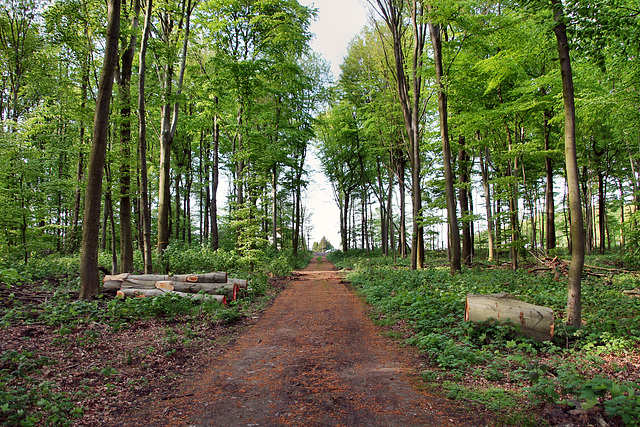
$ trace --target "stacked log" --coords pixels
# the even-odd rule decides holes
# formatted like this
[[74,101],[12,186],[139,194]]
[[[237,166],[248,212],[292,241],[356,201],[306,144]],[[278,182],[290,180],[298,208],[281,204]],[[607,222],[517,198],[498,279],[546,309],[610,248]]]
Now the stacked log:
[[465,321],[481,322],[493,319],[500,322],[509,322],[520,326],[522,335],[530,336],[539,341],[551,340],[554,332],[554,314],[551,308],[530,304],[516,299],[511,295],[505,292],[485,295],[467,295],[467,299],[465,313]]
[[246,290],[248,285],[247,280],[228,278],[226,272],[212,272],[203,274],[183,275],[170,276],[166,275],[154,275],[150,274],[140,275],[125,273],[117,275],[106,275],[104,279],[104,285],[103,289],[107,292],[114,293],[118,296],[152,297],[167,293],[171,293],[196,299],[215,299],[225,305],[228,300],[235,301],[241,288]]

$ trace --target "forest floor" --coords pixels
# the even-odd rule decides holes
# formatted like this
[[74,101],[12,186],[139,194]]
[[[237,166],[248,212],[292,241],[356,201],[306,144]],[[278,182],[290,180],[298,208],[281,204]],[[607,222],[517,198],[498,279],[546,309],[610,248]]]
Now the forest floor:
[[367,315],[364,305],[345,285],[326,258],[314,260],[294,278],[269,309],[249,328],[221,353],[205,356],[207,366],[178,381],[163,393],[146,396],[113,421],[113,425],[273,426],[278,425],[335,426],[364,426],[487,425],[491,417],[478,411],[470,411],[459,403],[421,391],[417,374],[420,360],[416,353],[383,336]]
[[[209,321],[167,317],[131,321],[118,328],[97,322],[82,325],[50,326],[42,322],[13,324],[0,329],[0,372],[29,372],[29,384],[24,380],[24,396],[12,395],[13,403],[23,399],[29,411],[45,411],[50,421],[58,410],[69,413],[78,408],[75,419],[68,418],[74,426],[299,426],[388,426],[505,425],[503,416],[477,402],[447,399],[436,379],[426,382],[420,374],[429,368],[428,359],[413,347],[402,345],[403,326],[377,326],[372,319],[372,312],[350,288],[325,257],[315,257],[305,269],[294,274],[290,279],[273,281],[268,296],[243,308],[241,319]],[[547,425],[591,425],[591,421],[559,411],[554,417],[545,416]],[[460,378],[463,386],[481,390],[478,379]],[[46,299],[47,292],[37,292],[37,284],[33,284],[20,295],[33,294]],[[0,425],[7,425],[8,415],[0,403]],[[532,408],[537,419],[551,408]]]

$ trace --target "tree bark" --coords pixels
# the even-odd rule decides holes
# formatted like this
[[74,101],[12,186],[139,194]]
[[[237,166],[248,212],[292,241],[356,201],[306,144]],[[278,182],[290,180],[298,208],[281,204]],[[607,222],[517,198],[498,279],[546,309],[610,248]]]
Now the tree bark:
[[82,249],[80,268],[81,289],[79,295],[80,299],[88,299],[99,293],[98,262],[98,244],[100,209],[102,194],[102,177],[104,166],[108,139],[109,117],[109,109],[113,84],[118,58],[118,43],[120,24],[120,0],[109,0],[108,19],[103,66],[101,73],[94,118],[92,146],[85,197],[85,207],[84,211]]
[[[553,170],[553,161],[550,155],[548,153],[545,157],[546,187],[545,190],[546,210],[546,230],[545,234],[546,238],[546,243],[545,247],[547,254],[556,247],[555,211],[554,193],[553,182],[554,177]],[[550,149],[550,136],[551,128],[549,122],[553,115],[552,111],[545,111],[544,116],[544,148],[547,153]]]
[[393,39],[393,48],[398,95],[403,116],[409,148],[409,157],[411,165],[413,223],[411,261],[412,269],[422,268],[424,261],[424,242],[421,215],[422,204],[420,182],[420,168],[421,164],[420,145],[421,138],[419,129],[421,109],[420,97],[422,88],[422,81],[421,72],[425,42],[426,29],[423,20],[423,6],[416,0],[410,0],[411,23],[413,27],[413,46],[411,68],[411,85],[409,82],[405,70],[405,57],[403,49],[403,35],[406,29],[404,21],[404,2],[397,2],[393,0],[377,0],[378,10],[390,31]]
[[[219,132],[220,130],[218,120],[217,111],[214,117],[213,136],[213,152],[212,171],[211,192],[210,215],[210,224],[211,230],[210,232],[211,246],[213,250],[217,250],[219,247],[218,220],[217,213],[217,192],[219,181]],[[218,98],[215,96],[215,105],[218,106]]]
[[[179,102],[170,103],[173,74],[173,65],[168,63],[165,67],[164,82],[164,103],[162,107],[162,122],[160,144],[161,144],[158,213],[158,253],[161,257],[168,244],[169,238],[170,192],[170,169],[171,147],[176,132],[179,109]],[[185,71],[188,41],[190,30],[190,15],[192,11],[191,0],[187,0],[187,5],[185,11],[185,31],[182,48],[180,68],[176,91],[176,97],[181,94]],[[165,43],[170,43],[172,25],[166,24],[164,30]]]
[[153,0],[147,0],[147,7],[139,57],[138,109],[139,127],[139,146],[140,168],[140,199],[143,235],[143,250],[144,272],[149,273],[153,272],[152,259],[151,230],[151,215],[148,194],[148,179],[147,166],[146,143],[146,112],[145,89],[146,65],[146,55],[148,42],[151,26],[151,17],[153,4]]
[[133,13],[130,38],[127,43],[127,37],[122,37],[122,43],[124,50],[122,57],[122,67],[119,82],[119,89],[121,104],[121,120],[120,139],[122,159],[120,171],[120,254],[121,259],[120,264],[123,271],[133,271],[133,239],[131,213],[131,151],[130,147],[131,139],[131,101],[130,86],[135,49],[137,38],[138,17],[140,8],[139,0],[133,0]]
[[458,160],[460,173],[459,180],[460,184],[459,195],[459,199],[461,211],[462,223],[462,243],[461,262],[467,265],[470,265],[472,260],[472,247],[471,230],[469,216],[469,192],[470,180],[468,170],[469,156],[465,148],[465,138],[461,135],[459,138],[459,145]]
[[[448,118],[447,97],[444,85],[444,70],[442,64],[442,44],[440,26],[435,24],[430,21],[429,26],[434,53],[434,59],[436,74],[436,80],[438,87],[438,99],[441,139],[442,143],[443,159],[446,194],[449,234],[450,272],[454,274],[461,271],[461,261],[460,238],[456,207],[456,201],[454,185],[454,178],[451,163],[451,153],[448,128]],[[431,13],[431,6],[429,10]]]
[[[485,197],[485,203],[487,219],[488,249],[488,260],[492,262],[495,258],[495,244],[494,221],[492,211],[490,185],[488,181],[488,167],[481,153],[480,158],[480,163],[482,179],[482,183]],[[489,153],[488,146],[484,149],[486,161],[488,164]]]
[[520,327],[522,335],[530,336],[539,341],[546,341],[552,339],[554,332],[554,318],[553,309],[546,307],[533,305],[516,299],[506,293],[497,293],[499,294],[479,295],[467,295],[465,314],[465,321],[482,322],[492,319],[502,322],[509,322]]
[[551,0],[554,7],[554,17],[556,24],[554,31],[556,36],[559,55],[563,88],[563,95],[565,115],[565,157],[571,216],[571,222],[570,231],[572,243],[571,258],[568,281],[567,320],[568,324],[575,327],[581,327],[581,278],[584,265],[585,249],[585,240],[582,209],[580,197],[579,178],[575,130],[575,108],[572,72],[565,19],[561,0]]

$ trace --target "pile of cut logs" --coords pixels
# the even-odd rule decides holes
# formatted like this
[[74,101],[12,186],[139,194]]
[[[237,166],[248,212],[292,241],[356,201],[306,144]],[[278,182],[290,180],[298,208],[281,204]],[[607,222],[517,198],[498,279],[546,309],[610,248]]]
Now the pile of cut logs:
[[247,280],[241,279],[228,278],[226,272],[211,272],[211,273],[187,275],[177,275],[173,276],[148,274],[138,275],[127,273],[105,276],[103,290],[109,293],[114,293],[120,297],[148,297],[157,296],[167,293],[177,294],[195,299],[214,299],[225,305],[230,300],[235,301],[241,289],[247,289]]

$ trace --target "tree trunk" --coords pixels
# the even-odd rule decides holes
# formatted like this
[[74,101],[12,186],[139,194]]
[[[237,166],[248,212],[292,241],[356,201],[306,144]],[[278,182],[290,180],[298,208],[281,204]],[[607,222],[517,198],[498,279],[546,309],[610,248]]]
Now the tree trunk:
[[[545,190],[546,210],[546,230],[545,234],[546,238],[546,243],[545,247],[547,254],[556,247],[555,213],[554,193],[553,182],[553,161],[550,155],[548,153],[545,157],[546,187]],[[551,149],[550,144],[550,137],[551,127],[549,123],[553,116],[552,111],[544,111],[544,148],[547,152]]]
[[118,55],[118,41],[120,25],[120,0],[109,0],[108,21],[104,57],[95,109],[92,146],[85,197],[85,204],[83,224],[82,250],[80,268],[81,289],[79,295],[80,299],[88,299],[99,293],[98,262],[98,244],[100,209],[102,194],[102,179],[108,139],[109,117],[109,109],[114,75],[117,67]]
[[149,273],[153,272],[152,259],[151,230],[151,215],[148,194],[148,179],[147,166],[146,143],[146,110],[145,93],[146,59],[147,46],[151,27],[151,17],[153,4],[153,0],[147,0],[147,9],[145,13],[145,20],[139,58],[138,108],[139,128],[139,146],[140,168],[140,199],[143,235],[143,250],[144,272]]
[[125,271],[133,271],[133,245],[131,211],[131,151],[130,147],[131,139],[131,106],[130,85],[132,74],[132,68],[137,38],[138,17],[140,8],[139,0],[133,0],[133,13],[130,38],[128,42],[126,36],[122,37],[122,43],[124,51],[122,58],[122,68],[119,80],[119,91],[122,105],[120,110],[121,118],[120,140],[122,159],[120,171],[120,244],[121,268]]
[[[480,156],[480,163],[483,189],[484,189],[486,213],[488,241],[488,261],[494,261],[495,257],[494,221],[491,206],[491,198],[490,185],[488,181],[488,164],[485,163],[482,153]],[[484,151],[488,163],[489,153],[488,147],[486,147]]]
[[606,238],[605,221],[606,208],[605,201],[606,194],[605,185],[605,175],[603,171],[598,171],[598,213],[599,235],[599,253],[604,255],[605,251]]
[[470,181],[468,171],[469,156],[465,148],[465,138],[461,135],[459,138],[460,149],[459,147],[458,159],[460,174],[459,180],[460,184],[459,195],[459,200],[461,209],[462,225],[462,245],[461,262],[467,265],[471,265],[472,256],[471,230],[469,216],[469,191]]
[[406,208],[405,185],[405,171],[406,159],[403,157],[399,159],[398,166],[398,170],[399,184],[398,182],[400,197],[400,221],[399,246],[399,250],[402,260],[407,258],[406,242],[407,240],[406,231]]
[[394,251],[395,256],[394,226],[393,215],[393,196],[394,176],[393,172],[389,169],[389,178],[387,198],[387,203],[386,220],[387,218],[386,227],[388,235],[388,241],[387,256],[390,250]]
[[[161,257],[168,244],[169,238],[170,192],[170,169],[171,147],[175,136],[179,110],[179,101],[174,102],[172,107],[170,102],[172,95],[173,65],[168,63],[165,67],[164,80],[164,103],[162,107],[162,114],[160,146],[160,167],[158,213],[158,240],[157,247],[158,253]],[[180,69],[175,96],[181,95],[185,71],[188,41],[190,29],[191,0],[187,0],[187,5],[185,11],[185,30],[182,48]],[[166,25],[164,35],[165,43],[170,43],[172,26]]]
[[[214,117],[213,136],[213,155],[212,170],[211,193],[210,216],[210,221],[211,233],[210,231],[211,246],[213,250],[217,250],[219,247],[218,222],[217,213],[217,192],[219,181],[219,126],[217,112]],[[215,96],[215,104],[218,105],[218,98]]]
[[272,216],[271,220],[272,242],[274,249],[278,250],[277,225],[277,185],[278,173],[277,164],[274,164],[272,170],[272,201],[271,212]]
[[[434,25],[430,20],[429,27],[434,53],[434,59],[436,74],[436,80],[438,87],[438,100],[441,138],[442,144],[445,183],[447,207],[447,213],[449,229],[449,236],[450,268],[452,275],[461,271],[461,261],[460,238],[456,207],[456,201],[454,185],[454,178],[451,163],[451,153],[448,129],[448,118],[447,97],[444,85],[444,70],[442,64],[442,45],[441,34],[439,25]],[[429,10],[431,13],[431,6]]]
[[563,87],[563,93],[565,116],[565,157],[571,214],[572,219],[570,232],[572,242],[571,259],[568,282],[567,317],[567,323],[575,327],[581,327],[581,280],[585,254],[585,241],[582,210],[580,196],[575,129],[575,113],[574,92],[567,34],[564,15],[561,0],[551,0],[555,10],[554,17],[556,24],[554,30],[557,40]]

